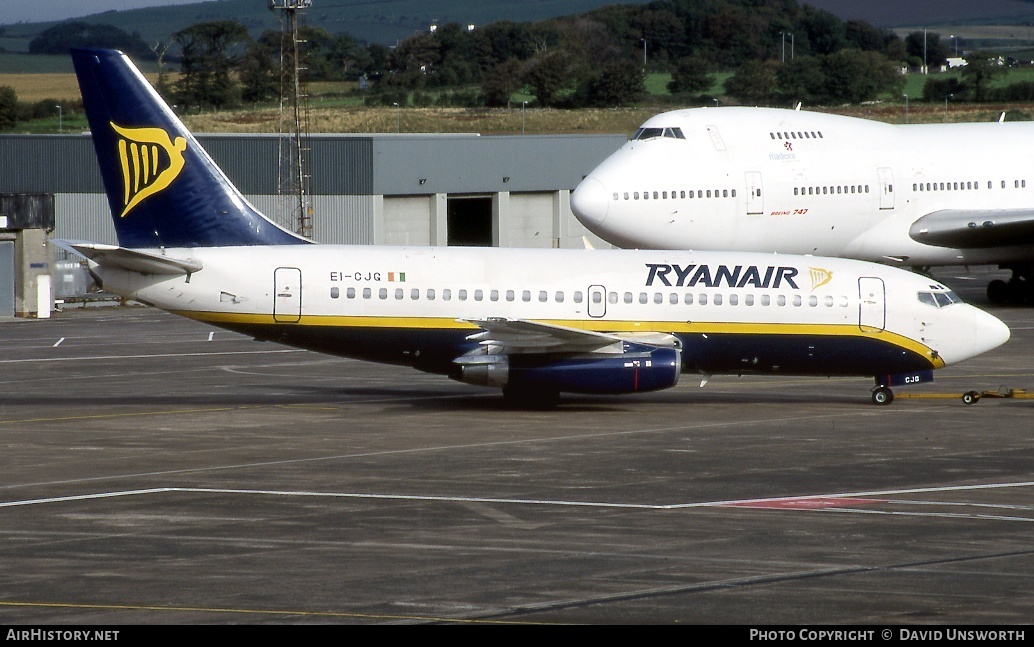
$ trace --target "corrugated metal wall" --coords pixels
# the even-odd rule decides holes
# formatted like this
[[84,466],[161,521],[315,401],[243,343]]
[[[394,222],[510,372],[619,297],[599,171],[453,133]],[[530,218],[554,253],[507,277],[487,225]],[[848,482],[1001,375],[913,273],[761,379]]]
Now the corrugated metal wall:
[[[622,135],[559,136],[393,135],[316,135],[310,139],[315,240],[326,243],[372,244],[376,242],[414,244],[442,237],[435,209],[435,197],[464,194],[491,195],[508,194],[513,204],[506,223],[514,243],[524,246],[545,246],[543,237],[554,242],[560,230],[560,246],[574,245],[583,230],[570,213],[568,193],[589,171],[626,141]],[[0,193],[54,193],[56,220],[54,236],[115,244],[114,232],[90,135],[0,135]],[[278,137],[274,135],[217,135],[198,135],[198,139],[241,192],[265,215],[277,220]]]

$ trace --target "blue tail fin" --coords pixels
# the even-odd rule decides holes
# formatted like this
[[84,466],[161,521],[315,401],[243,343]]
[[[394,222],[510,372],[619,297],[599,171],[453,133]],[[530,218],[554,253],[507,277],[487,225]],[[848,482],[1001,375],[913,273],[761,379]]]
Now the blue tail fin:
[[196,247],[296,244],[310,242],[274,224],[250,205],[241,195],[128,58],[119,51],[74,49],[72,56],[120,246],[129,248]]

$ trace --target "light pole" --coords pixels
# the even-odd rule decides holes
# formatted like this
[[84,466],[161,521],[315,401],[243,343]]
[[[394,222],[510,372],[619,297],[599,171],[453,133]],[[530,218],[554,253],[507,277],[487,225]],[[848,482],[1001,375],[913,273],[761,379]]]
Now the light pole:
[[905,101],[905,123],[908,124],[909,122],[909,98],[907,94],[903,94]]
[[780,32],[781,38],[781,63],[785,63],[785,32]]
[[644,37],[641,41],[643,46],[643,65],[644,73],[646,68],[647,62],[647,41]]
[[522,119],[522,135],[526,134],[525,133],[525,111],[527,103],[527,101],[523,101],[522,104],[522,109],[521,113]]
[[397,133],[400,133],[401,119],[401,109],[400,104],[396,102],[392,104],[397,108]]
[[948,121],[948,103],[949,99],[953,97],[953,94],[947,94],[945,98],[945,105],[944,122],[947,123]]
[[58,109],[59,115],[59,133],[63,133],[63,110],[61,105],[54,106]]

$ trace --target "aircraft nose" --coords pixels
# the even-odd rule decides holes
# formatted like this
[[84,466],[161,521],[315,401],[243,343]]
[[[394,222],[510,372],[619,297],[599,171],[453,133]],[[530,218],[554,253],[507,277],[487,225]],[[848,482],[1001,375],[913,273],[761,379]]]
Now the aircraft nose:
[[590,228],[601,225],[606,218],[610,202],[607,190],[603,183],[594,177],[587,177],[577,186],[570,199],[572,212],[583,224]]
[[980,354],[991,350],[1000,346],[1009,340],[1011,333],[1007,325],[996,317],[979,309],[974,308],[974,319],[976,333],[975,354]]

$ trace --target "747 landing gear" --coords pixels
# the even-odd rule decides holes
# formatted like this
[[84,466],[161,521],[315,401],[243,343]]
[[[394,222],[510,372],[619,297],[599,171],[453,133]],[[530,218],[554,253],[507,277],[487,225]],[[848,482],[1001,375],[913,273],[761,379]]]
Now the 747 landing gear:
[[872,402],[877,405],[888,405],[893,402],[894,396],[893,392],[888,386],[875,386],[872,391]]
[[1034,267],[1026,265],[1002,265],[1000,269],[1007,269],[1012,271],[1012,277],[1007,281],[997,279],[990,282],[987,288],[987,298],[993,304],[1027,304],[1034,303]]

